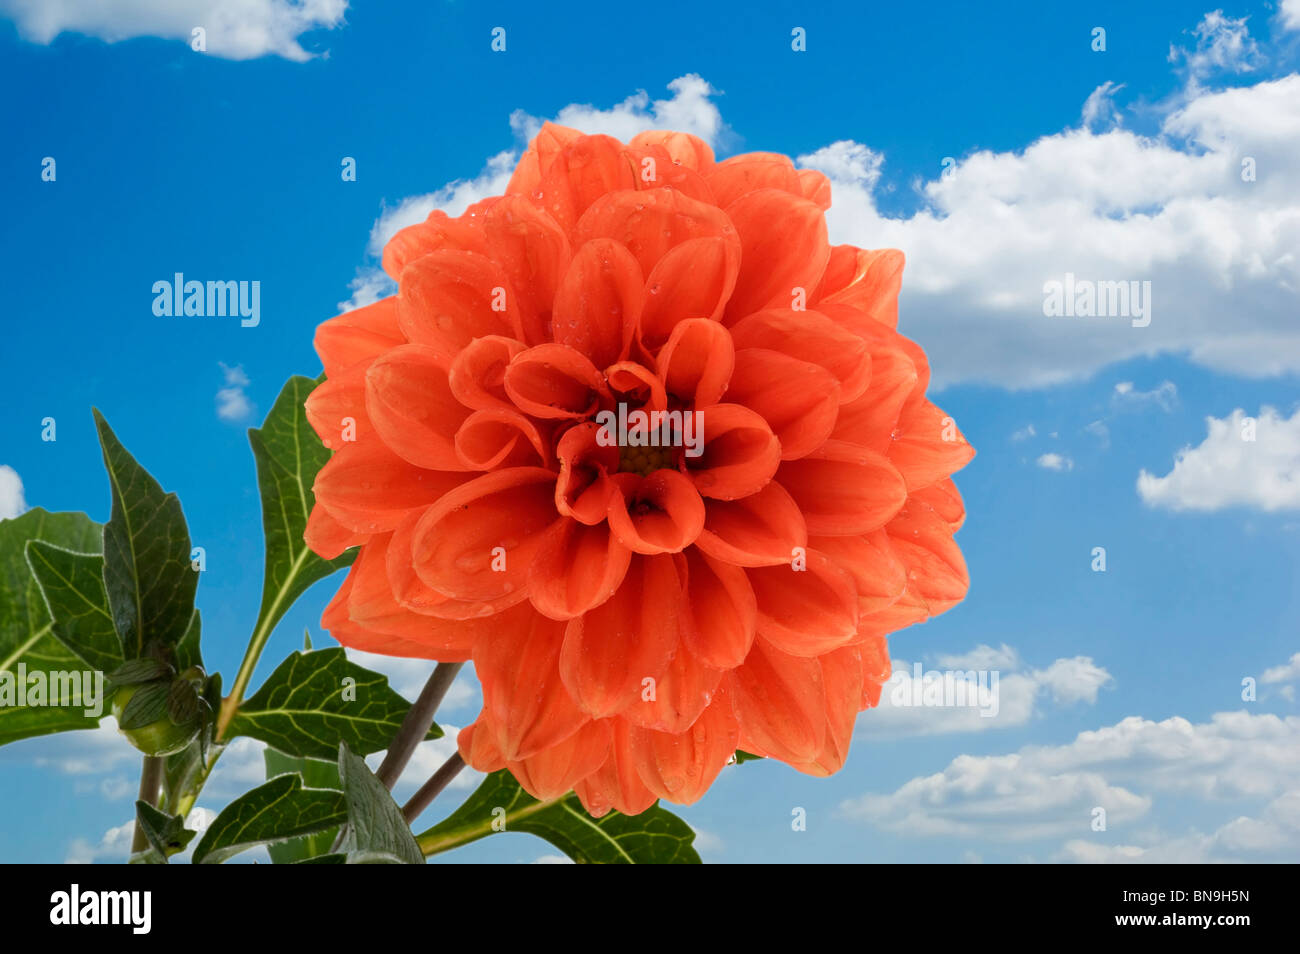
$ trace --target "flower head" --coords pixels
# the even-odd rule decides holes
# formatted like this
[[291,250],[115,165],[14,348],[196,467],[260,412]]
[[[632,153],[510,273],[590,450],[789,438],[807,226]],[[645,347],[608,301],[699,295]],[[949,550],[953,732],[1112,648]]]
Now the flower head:
[[398,294],[320,325],[315,340],[327,377],[307,401],[308,418],[334,454],[317,478],[307,541],[323,557],[360,545],[359,556],[322,621],[339,641],[370,652],[474,663],[484,694],[483,712],[458,738],[465,760],[484,772],[507,767],[529,793],[546,800],[574,789],[592,814],[642,812],[658,797],[685,804],[700,798],[738,747],[822,776],[843,766],[857,712],[876,704],[890,668],[885,635],[950,608],[965,596],[969,577],[953,536],[965,513],[950,475],[974,454],[951,420],[925,396],[930,371],[922,349],[895,331],[903,254],[827,243],[829,181],[777,154],[755,153],[716,162],[709,146],[686,133],[644,132],[627,144],[548,123],[523,155],[504,196],[485,199],[454,219],[440,212],[394,236],[382,255]]

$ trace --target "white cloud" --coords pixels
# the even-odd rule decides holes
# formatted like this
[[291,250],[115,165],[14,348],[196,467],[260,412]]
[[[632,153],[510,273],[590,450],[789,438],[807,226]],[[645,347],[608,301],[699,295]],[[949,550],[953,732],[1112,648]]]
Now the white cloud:
[[1220,9],[1207,13],[1192,32],[1196,38],[1195,50],[1191,50],[1170,46],[1169,62],[1184,62],[1193,83],[1217,72],[1234,73],[1248,72],[1260,66],[1262,56],[1255,40],[1250,37],[1245,17],[1238,19],[1226,16]]
[[245,60],[271,54],[295,61],[305,61],[313,57],[298,42],[304,33],[320,29],[332,29],[342,24],[348,0],[145,0],[0,0],[0,15],[13,19],[23,40],[48,45],[61,33],[70,32],[96,37],[110,43],[143,36],[180,40],[190,45],[195,27],[204,29],[207,54],[235,60]]
[[1152,403],[1167,412],[1171,411],[1177,406],[1178,400],[1177,386],[1170,381],[1166,380],[1152,390],[1146,391],[1136,390],[1132,382],[1118,382],[1114,387],[1113,402],[1121,406],[1142,407]]
[[1260,681],[1266,684],[1288,683],[1293,681],[1300,680],[1300,653],[1295,653],[1285,664],[1270,668],[1262,674]]
[[93,864],[99,861],[124,862],[128,859],[133,838],[134,828],[134,821],[129,821],[121,825],[111,828],[94,844],[82,838],[74,839],[69,846],[64,864]]
[[14,518],[21,515],[27,508],[24,496],[23,484],[20,477],[12,467],[5,465],[0,465],[0,520]]
[[223,373],[224,386],[218,390],[216,395],[217,415],[221,420],[229,422],[239,422],[247,419],[253,414],[254,408],[244,389],[251,383],[241,366],[230,367],[218,361]]
[[[1294,793],[1300,788],[1300,764],[1293,756],[1300,746],[1300,719],[1237,712],[1215,714],[1209,722],[1196,724],[1178,717],[1157,722],[1134,716],[1099,730],[1080,733],[1073,742],[1059,746],[1027,746],[1010,755],[956,757],[940,774],[914,778],[889,794],[869,794],[842,803],[841,813],[888,830],[919,834],[1018,839],[1081,835],[1065,849],[1073,860],[1116,860],[1141,858],[1143,847],[1098,848],[1087,837],[1095,808],[1104,807],[1109,831],[1129,825],[1148,814],[1156,794],[1178,794],[1210,803],[1239,798],[1272,799],[1261,817],[1263,824],[1300,828],[1300,805]],[[1214,836],[1215,850],[1240,852],[1266,841],[1260,827],[1238,821],[1223,826]],[[1167,835],[1152,840],[1170,842]]]
[[[1137,481],[1137,490],[1146,504],[1176,510],[1212,511],[1234,506],[1252,507],[1269,512],[1300,508],[1300,409],[1287,420],[1265,405],[1256,419],[1247,418],[1243,410],[1237,409],[1226,419],[1207,418],[1208,436],[1198,447],[1184,447],[1176,456],[1173,470],[1161,478],[1142,469]],[[1246,440],[1253,420],[1254,440]]]
[[[390,686],[401,695],[413,702],[419,695],[433,671],[435,664],[427,660],[403,658],[369,653],[345,647],[347,658],[358,665],[388,677]],[[478,684],[471,667],[467,664],[457,675],[439,708],[439,713],[457,712],[472,708],[476,711],[480,694]]]
[[1031,423],[1025,427],[1016,431],[1011,435],[1011,440],[1017,442],[1029,439],[1036,435],[1036,430],[1033,424]]
[[1084,104],[1081,115],[1082,125],[1087,128],[1103,125],[1110,127],[1122,124],[1122,118],[1114,103],[1114,95],[1124,88],[1124,84],[1117,84],[1107,80],[1090,94]]
[[1036,462],[1038,466],[1044,469],[1060,472],[1072,470],[1074,463],[1070,457],[1053,452],[1049,452],[1041,455],[1037,458]]
[[1279,16],[1283,29],[1290,30],[1300,30],[1300,0],[1282,0],[1279,10]]
[[[1047,135],[1016,152],[979,151],[962,159],[953,174],[915,183],[923,208],[908,217],[889,216],[876,206],[880,163],[828,162],[827,149],[836,157],[877,155],[859,143],[841,142],[798,159],[831,174],[834,202],[827,216],[833,241],[905,250],[908,262],[901,300],[901,327],[929,351],[937,386],[973,380],[1013,388],[1042,386],[1085,377],[1113,362],[1160,353],[1178,353],[1215,370],[1261,377],[1300,369],[1300,334],[1294,319],[1300,276],[1300,197],[1293,185],[1300,173],[1300,74],[1283,78],[1219,92],[1200,90],[1164,119],[1157,135],[1149,138],[1118,127],[1097,134],[1084,127]],[[1129,319],[1046,318],[1043,314],[1043,285],[1068,273],[1089,281],[1151,281],[1151,323],[1133,328]],[[1242,160],[1248,155],[1255,163],[1255,181],[1242,181]]]
[[[879,705],[860,714],[855,731],[859,737],[883,738],[975,732],[1026,725],[1036,713],[1041,697],[1050,696],[1056,705],[1069,705],[1078,702],[1095,703],[1099,689],[1113,681],[1110,674],[1087,657],[1057,660],[1044,669],[1025,669],[1016,651],[1005,644],[996,649],[983,644],[968,653],[937,656],[935,667],[923,667],[919,681],[913,663],[899,659],[891,660],[893,674],[883,687]],[[956,704],[926,705],[927,689],[932,693]]]
[[[715,146],[727,130],[713,98],[720,93],[696,74],[687,74],[668,83],[672,97],[651,101],[646,91],[639,91],[607,111],[589,105],[573,104],[563,107],[552,120],[590,134],[606,134],[625,141],[648,129],[667,128],[694,134]],[[391,207],[385,206],[371,229],[367,253],[372,260],[380,259],[384,246],[400,229],[423,221],[436,209],[454,217],[479,200],[504,193],[521,153],[519,148],[505,150],[488,159],[483,169],[474,178],[454,180],[429,193],[403,198]],[[350,284],[351,298],[338,304],[340,312],[355,309],[395,293],[397,285],[374,263],[362,266]],[[510,126],[518,142],[527,143],[541,127],[544,120],[517,109],[510,117]]]

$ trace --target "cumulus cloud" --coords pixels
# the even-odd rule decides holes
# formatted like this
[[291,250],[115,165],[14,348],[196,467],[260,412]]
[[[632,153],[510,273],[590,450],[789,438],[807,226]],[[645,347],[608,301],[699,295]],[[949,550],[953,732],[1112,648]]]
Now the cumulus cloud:
[[243,421],[252,416],[254,408],[244,389],[249,385],[250,381],[241,366],[230,367],[219,361],[223,375],[224,385],[216,392],[216,412],[219,419],[233,423]]
[[1265,405],[1257,418],[1248,418],[1242,409],[1235,409],[1227,419],[1207,418],[1208,435],[1198,447],[1185,447],[1176,454],[1173,470],[1161,478],[1142,469],[1136,482],[1139,494],[1147,505],[1175,510],[1213,511],[1235,506],[1251,507],[1268,512],[1300,509],[1300,409],[1287,419]]
[[0,520],[13,518],[21,515],[27,508],[24,496],[23,484],[21,478],[13,468],[7,465],[0,465]]
[[[840,814],[889,830],[918,834],[1001,838],[1017,840],[1079,835],[1065,850],[1072,860],[1138,860],[1146,849],[1132,844],[1119,850],[1096,847],[1087,837],[1095,808],[1104,808],[1110,830],[1146,817],[1157,794],[1177,794],[1212,802],[1243,798],[1271,799],[1261,818],[1264,823],[1279,825],[1297,818],[1294,793],[1300,788],[1300,765],[1293,755],[1300,743],[1300,719],[1237,712],[1216,714],[1205,724],[1174,717],[1159,722],[1131,716],[1114,725],[1082,733],[1072,742],[1061,746],[1027,746],[1010,755],[958,756],[941,773],[912,779],[888,795],[872,793],[842,803]],[[1248,841],[1263,842],[1259,827],[1235,822],[1215,835],[1220,850],[1244,851]]]
[[1060,454],[1053,452],[1049,452],[1041,455],[1037,458],[1036,462],[1039,467],[1045,469],[1058,472],[1062,472],[1072,470],[1074,465],[1073,461],[1069,456]]
[[[970,380],[1019,389],[1083,378],[1113,361],[1173,352],[1216,370],[1260,377],[1300,369],[1300,335],[1293,320],[1300,281],[1300,198],[1292,185],[1300,173],[1300,75],[1217,92],[1201,90],[1164,118],[1157,135],[1147,137],[1118,127],[1099,133],[1084,127],[1044,136],[1018,152],[974,152],[951,173],[916,184],[922,207],[910,216],[887,215],[876,204],[881,158],[865,144],[842,142],[799,158],[799,164],[824,170],[832,179],[834,204],[827,215],[833,241],[904,249],[908,260],[901,301],[902,328],[928,348],[939,386]],[[1088,281],[1151,281],[1151,324],[1134,328],[1128,319],[1046,318],[1042,286],[1069,273]],[[1242,181],[1245,158],[1253,160],[1255,180]]]
[[334,28],[342,24],[348,0],[241,0],[232,3],[221,0],[0,0],[0,14],[13,20],[22,39],[47,46],[61,33],[70,32],[95,37],[110,43],[146,36],[191,42],[196,27],[205,30],[206,53],[236,61],[271,55],[301,62],[313,57],[299,42],[303,34],[314,30]]
[[1300,0],[1282,0],[1279,10],[1279,17],[1282,28],[1286,30],[1300,30]]
[[[966,653],[937,656],[934,668],[922,666],[919,680],[914,663],[899,659],[892,660],[892,675],[883,687],[879,706],[860,714],[855,733],[861,737],[882,738],[974,732],[1020,726],[1030,722],[1046,696],[1059,706],[1082,702],[1094,704],[1099,690],[1113,681],[1111,674],[1087,657],[1060,658],[1044,669],[1026,668],[1014,649],[1004,644],[997,648],[981,645]],[[926,704],[930,694],[952,704]]]

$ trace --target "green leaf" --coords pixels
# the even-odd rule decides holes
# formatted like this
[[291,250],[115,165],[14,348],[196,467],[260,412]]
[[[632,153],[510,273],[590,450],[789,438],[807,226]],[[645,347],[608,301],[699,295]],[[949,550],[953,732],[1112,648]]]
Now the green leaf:
[[168,814],[141,800],[136,800],[137,820],[157,858],[143,859],[155,863],[167,863],[166,858],[182,851],[197,832],[185,828],[183,819],[178,816]]
[[401,864],[405,863],[395,855],[380,852],[355,851],[348,853],[331,853],[320,855],[297,862],[299,864]]
[[199,610],[195,609],[189,625],[184,635],[175,648],[177,669],[182,672],[194,666],[202,666],[202,661],[200,649],[201,619]]
[[166,682],[156,682],[143,685],[135,690],[123,708],[119,722],[119,727],[124,730],[142,728],[158,721],[166,715],[170,684]]
[[475,841],[500,830],[528,832],[544,839],[578,863],[701,863],[692,843],[696,834],[685,822],[657,804],[637,816],[628,816],[612,811],[600,819],[591,818],[572,792],[557,800],[541,803],[522,789],[507,770],[491,773],[469,799],[446,819],[418,837],[418,844],[427,856]]
[[129,660],[110,672],[108,678],[116,687],[145,684],[170,675],[171,671],[166,663],[153,657],[142,657],[137,659]]
[[266,551],[263,590],[256,631],[269,633],[301,594],[315,582],[352,563],[356,551],[350,551],[331,561],[323,560],[308,549],[303,537],[315,497],[311,489],[318,472],[331,456],[306,420],[304,402],[318,382],[303,376],[294,376],[287,381],[260,429],[250,429],[249,438],[256,462],[261,495]]
[[[271,779],[287,773],[296,772],[301,776],[307,787],[342,791],[336,762],[318,759],[296,758],[288,756],[268,746],[264,752],[267,779]],[[277,864],[297,863],[329,853],[337,835],[338,828],[330,828],[286,841],[268,845],[268,851],[273,862]]]
[[111,671],[122,663],[121,646],[109,611],[103,583],[103,558],[97,553],[76,553],[39,540],[30,540],[26,546],[27,561],[40,586],[46,607],[52,618],[52,634],[71,651],[93,669]]
[[98,409],[94,414],[112,493],[111,520],[104,527],[104,584],[111,613],[126,658],[140,657],[151,642],[171,646],[180,641],[190,626],[198,577],[190,562],[191,540],[177,495],[165,493],[159,484],[122,446]]
[[[247,735],[261,740],[290,756],[332,758],[341,740],[363,755],[385,749],[397,732],[410,707],[408,702],[388,685],[387,678],[348,661],[341,647],[304,653],[294,652],[280,665],[256,694],[243,702],[231,723],[229,735]],[[443,733],[435,724],[425,738],[439,738]]]
[[28,678],[40,672],[46,680],[51,673],[82,671],[87,664],[53,636],[53,620],[26,558],[26,544],[32,540],[42,540],[76,553],[94,552],[100,548],[101,527],[82,513],[51,513],[37,507],[16,518],[0,521],[0,745],[24,738],[63,731],[95,728],[100,716],[85,716],[85,706],[17,706],[16,692],[20,674]]
[[756,755],[740,750],[735,750],[735,764],[743,764],[744,762],[763,759],[764,757]]
[[339,744],[338,767],[347,804],[348,832],[341,847],[350,860],[355,853],[376,853],[395,857],[399,863],[424,864],[424,857],[401,811],[384,784],[377,779],[361,757],[350,751],[346,741]]
[[240,852],[260,844],[268,844],[335,827],[349,816],[344,796],[340,791],[311,789],[304,786],[300,775],[292,773],[279,776],[234,800],[222,811],[205,832],[193,856],[194,863],[220,863]]

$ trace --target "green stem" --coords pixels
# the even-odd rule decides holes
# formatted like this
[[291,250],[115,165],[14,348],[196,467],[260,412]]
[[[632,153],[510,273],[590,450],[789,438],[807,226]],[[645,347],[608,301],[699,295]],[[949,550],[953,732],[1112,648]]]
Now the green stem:
[[[157,756],[145,756],[143,759],[139,792],[139,799],[156,808],[165,768],[165,759]],[[132,849],[133,854],[149,847],[149,842],[137,817],[134,830]]]
[[452,831],[437,833],[435,827],[418,836],[416,841],[425,857],[456,848],[488,836],[499,830],[508,830],[511,823],[549,808],[559,803],[562,799],[533,803],[513,812],[507,813],[503,820],[504,826],[493,827],[497,817],[487,817]]

